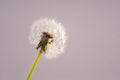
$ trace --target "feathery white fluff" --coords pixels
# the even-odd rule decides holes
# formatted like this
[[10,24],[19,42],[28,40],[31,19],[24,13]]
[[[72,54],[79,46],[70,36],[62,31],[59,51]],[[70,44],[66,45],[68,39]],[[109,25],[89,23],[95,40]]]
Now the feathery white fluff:
[[65,30],[62,24],[53,19],[43,18],[39,18],[41,19],[36,20],[32,26],[31,29],[30,38],[29,36],[30,43],[34,45],[36,47],[38,44],[40,40],[40,35],[42,35],[42,32],[46,32],[50,33],[53,37],[53,41],[54,40],[49,46],[47,50],[46,49],[45,57],[49,59],[58,57],[59,55],[63,53],[66,41],[66,35]]

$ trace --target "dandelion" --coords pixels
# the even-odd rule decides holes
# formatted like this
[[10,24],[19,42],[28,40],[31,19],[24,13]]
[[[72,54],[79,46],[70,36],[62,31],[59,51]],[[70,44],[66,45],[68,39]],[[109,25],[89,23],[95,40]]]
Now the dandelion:
[[30,43],[34,45],[38,51],[38,54],[35,59],[30,70],[26,79],[27,80],[29,80],[39,59],[41,55],[41,54],[45,54],[43,55],[48,59],[56,58],[63,53],[66,41],[66,37],[65,30],[62,24],[53,19],[43,18],[42,18],[38,20],[34,22],[34,23],[31,28],[31,33],[29,38],[30,42]]

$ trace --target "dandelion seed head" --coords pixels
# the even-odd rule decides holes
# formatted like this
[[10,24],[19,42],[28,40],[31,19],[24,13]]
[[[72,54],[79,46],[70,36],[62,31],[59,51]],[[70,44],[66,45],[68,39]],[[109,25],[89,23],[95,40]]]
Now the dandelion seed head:
[[46,51],[45,54],[44,54],[47,59],[56,58],[64,52],[64,49],[66,41],[66,35],[64,27],[61,23],[56,21],[57,20],[45,18],[41,18],[41,19],[36,20],[32,26],[31,28],[30,35],[29,39],[31,44],[32,44],[36,47],[40,41],[40,36],[41,36],[43,32],[47,32],[51,34],[53,36],[53,40],[54,40],[49,46]]

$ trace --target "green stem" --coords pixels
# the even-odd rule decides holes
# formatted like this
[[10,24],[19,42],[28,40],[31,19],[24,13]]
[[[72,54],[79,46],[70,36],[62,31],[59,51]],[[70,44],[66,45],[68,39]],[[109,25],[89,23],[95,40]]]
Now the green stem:
[[38,62],[42,53],[42,49],[41,49],[34,60],[33,64],[32,65],[26,78],[26,80],[30,80],[30,78]]

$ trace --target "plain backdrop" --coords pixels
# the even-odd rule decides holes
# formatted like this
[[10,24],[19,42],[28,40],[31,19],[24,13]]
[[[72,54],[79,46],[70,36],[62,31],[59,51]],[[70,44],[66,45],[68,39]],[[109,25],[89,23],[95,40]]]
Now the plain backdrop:
[[31,78],[31,80],[120,80],[120,0],[0,0],[0,80],[25,80],[25,78],[34,59],[37,54],[37,50],[31,45],[29,43],[28,36],[29,38],[30,31],[30,27],[36,19],[40,18],[41,17],[53,18],[60,22],[65,26],[67,35],[67,42],[64,54],[62,55],[57,59],[47,60],[43,54]]

